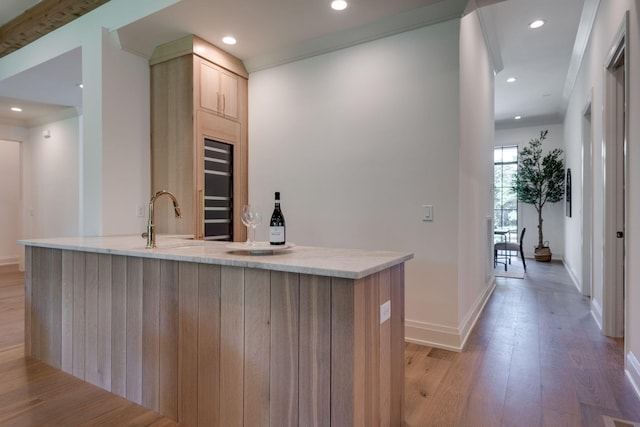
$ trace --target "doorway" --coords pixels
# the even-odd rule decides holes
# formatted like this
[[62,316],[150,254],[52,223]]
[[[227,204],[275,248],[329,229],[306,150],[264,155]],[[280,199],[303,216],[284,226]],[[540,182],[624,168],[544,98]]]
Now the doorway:
[[507,233],[498,239],[514,243],[518,243],[518,202],[517,195],[512,189],[513,184],[518,172],[518,145],[511,146],[499,146],[494,148],[494,228]]
[[21,222],[20,218],[21,200],[21,166],[20,153],[21,147],[19,142],[6,140],[0,140],[0,169],[2,172],[2,179],[0,179],[0,199],[2,202],[0,205],[0,239],[0,265],[17,264],[20,259],[20,248],[15,242],[20,238]]
[[624,337],[625,329],[625,296],[626,282],[625,247],[626,189],[625,185],[627,172],[626,149],[628,130],[628,123],[626,119],[626,107],[628,84],[627,40],[629,16],[628,11],[605,60],[603,121],[604,129],[603,152],[604,190],[604,229],[603,241],[604,245],[603,286],[603,331],[607,336]]

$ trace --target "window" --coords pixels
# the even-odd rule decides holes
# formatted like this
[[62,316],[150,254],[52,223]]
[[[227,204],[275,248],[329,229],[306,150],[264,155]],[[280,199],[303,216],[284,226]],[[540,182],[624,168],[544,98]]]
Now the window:
[[518,206],[516,193],[511,190],[514,177],[517,175],[518,150],[518,146],[503,146],[494,148],[494,227],[497,229],[506,229],[514,232],[508,234],[510,240],[517,241],[518,217]]

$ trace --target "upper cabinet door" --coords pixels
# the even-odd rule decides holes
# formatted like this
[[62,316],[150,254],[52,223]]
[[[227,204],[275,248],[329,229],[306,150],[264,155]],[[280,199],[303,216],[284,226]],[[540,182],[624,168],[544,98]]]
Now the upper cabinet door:
[[236,120],[238,119],[238,80],[236,76],[205,61],[201,61],[200,66],[200,107],[204,109],[212,111],[222,116]]
[[224,116],[238,119],[238,80],[236,76],[221,69],[220,74],[220,91],[222,95],[221,98],[221,112]]

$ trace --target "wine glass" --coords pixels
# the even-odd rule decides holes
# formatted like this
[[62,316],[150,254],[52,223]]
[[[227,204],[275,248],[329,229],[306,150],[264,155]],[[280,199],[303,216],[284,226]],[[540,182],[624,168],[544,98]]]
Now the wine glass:
[[[262,216],[260,212],[258,212],[254,206],[248,204],[243,206],[241,215],[241,219],[243,223],[247,228],[247,240],[246,244],[250,246],[255,246],[255,230],[257,226],[262,220]],[[251,229],[251,233],[249,233],[249,229]]]

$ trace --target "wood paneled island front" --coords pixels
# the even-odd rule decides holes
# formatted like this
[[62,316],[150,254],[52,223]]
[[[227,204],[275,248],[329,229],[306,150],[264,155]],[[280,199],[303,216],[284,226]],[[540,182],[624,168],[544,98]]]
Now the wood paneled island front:
[[[176,237],[158,236],[158,249],[144,250],[145,241],[138,236],[47,239],[21,241],[25,246],[25,354],[190,426],[402,426],[404,376],[404,264],[413,254],[392,252],[299,247],[262,256],[230,251],[224,243],[195,241]],[[390,319],[384,318],[390,301]]]

